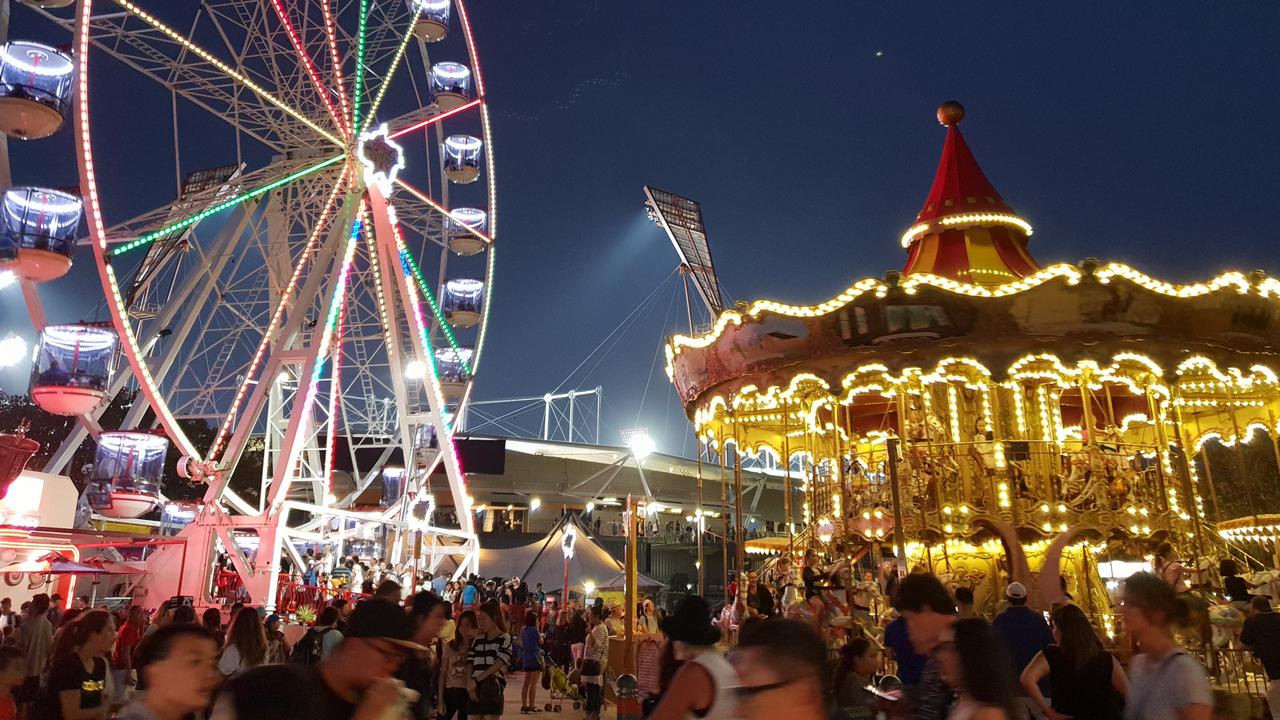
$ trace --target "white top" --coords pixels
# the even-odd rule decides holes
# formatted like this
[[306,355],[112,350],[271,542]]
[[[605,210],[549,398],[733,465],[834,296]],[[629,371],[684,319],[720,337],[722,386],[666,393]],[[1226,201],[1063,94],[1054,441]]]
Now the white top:
[[734,688],[739,684],[737,673],[723,655],[715,651],[708,651],[698,655],[691,661],[703,667],[712,680],[714,689],[713,702],[704,715],[698,716],[690,713],[686,716],[687,720],[730,720],[739,716]]

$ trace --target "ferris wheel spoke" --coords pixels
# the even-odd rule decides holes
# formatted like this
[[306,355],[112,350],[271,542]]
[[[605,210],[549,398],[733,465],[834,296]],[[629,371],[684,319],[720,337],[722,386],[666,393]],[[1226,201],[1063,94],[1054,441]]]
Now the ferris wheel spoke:
[[306,176],[310,175],[345,159],[345,154],[335,156],[309,166],[266,184],[217,203],[195,214],[148,232],[110,250],[109,257],[116,257],[184,229],[216,213],[249,200],[254,199]]
[[[273,8],[310,80],[325,108],[339,130],[350,136],[351,130],[344,117],[340,116],[331,99],[329,90],[321,80],[316,66],[289,17],[282,0],[270,0]],[[323,1],[327,9],[327,0]]]
[[312,130],[322,138],[338,146],[343,146],[343,141],[321,126],[305,114],[271,93],[245,74],[234,68],[165,23],[130,0],[113,0],[132,15],[153,28],[171,42],[182,48],[186,52],[177,54],[179,58],[189,52],[240,85],[250,90],[261,99]]
[[[452,216],[450,210],[434,200],[427,194],[400,178],[395,178],[395,184],[413,197],[430,207],[445,218]],[[492,237],[464,223],[459,225],[473,236],[491,246],[493,242]]]
[[395,139],[413,132],[421,130],[449,118],[460,114],[477,107],[483,103],[483,99],[477,98],[457,108],[441,114],[434,105],[406,114],[388,122],[390,130],[388,138]]
[[[337,40],[337,27],[332,6],[330,0],[320,0],[322,11],[325,36],[335,88],[339,99],[342,118],[352,117],[343,76],[343,65],[342,56],[339,50]],[[348,123],[348,135],[351,135],[350,127]]]

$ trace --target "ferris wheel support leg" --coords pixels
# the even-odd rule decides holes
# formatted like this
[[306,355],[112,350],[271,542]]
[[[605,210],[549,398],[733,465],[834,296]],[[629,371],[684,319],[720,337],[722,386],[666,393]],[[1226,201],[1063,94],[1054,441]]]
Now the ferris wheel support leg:
[[[373,182],[367,187],[378,246],[381,271],[389,277],[394,277],[397,290],[409,319],[412,339],[416,353],[425,363],[432,364],[432,351],[426,341],[428,331],[423,319],[415,309],[417,296],[400,264],[400,253],[393,224],[392,211],[380,189]],[[430,386],[428,390],[428,416],[439,440],[441,460],[444,466],[460,527],[465,534],[475,538],[474,516],[471,511],[465,479],[454,448],[450,429],[443,423],[443,397],[436,382],[434,371],[429,371],[426,378]],[[478,558],[471,558],[472,565],[478,562]]]

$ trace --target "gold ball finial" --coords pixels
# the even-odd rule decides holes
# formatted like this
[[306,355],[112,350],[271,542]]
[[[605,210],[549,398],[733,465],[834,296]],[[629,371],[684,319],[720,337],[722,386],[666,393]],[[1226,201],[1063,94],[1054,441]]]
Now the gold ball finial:
[[948,100],[939,106],[936,113],[938,121],[944,126],[948,127],[958,125],[963,119],[965,112],[963,105],[957,101],[953,100]]

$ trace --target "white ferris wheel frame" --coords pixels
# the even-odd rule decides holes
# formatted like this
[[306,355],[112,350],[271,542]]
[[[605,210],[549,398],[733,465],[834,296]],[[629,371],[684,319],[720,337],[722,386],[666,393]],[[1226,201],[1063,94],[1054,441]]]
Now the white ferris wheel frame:
[[[301,563],[290,540],[319,542],[350,537],[352,531],[325,532],[330,518],[377,523],[399,533],[416,533],[430,543],[436,566],[439,542],[460,558],[455,574],[478,570],[478,544],[470,498],[445,413],[450,409],[460,418],[468,403],[487,324],[491,294],[487,292],[466,388],[455,408],[447,407],[434,365],[434,341],[442,332],[458,347],[399,231],[396,201],[375,182],[363,182],[352,127],[360,116],[344,114],[361,95],[345,96],[344,58],[338,52],[329,0],[321,0],[341,111],[329,99],[316,67],[288,19],[283,0],[269,0],[335,125],[330,129],[149,14],[131,0],[96,0],[98,5],[113,6],[121,34],[130,18],[151,25],[151,37],[179,44],[206,64],[200,71],[217,76],[209,67],[226,75],[217,82],[206,79],[184,98],[210,111],[228,91],[218,83],[230,78],[257,105],[238,115],[256,123],[245,134],[286,143],[311,130],[313,142],[289,148],[310,151],[327,146],[333,171],[341,170],[290,281],[260,341],[249,372],[245,373],[210,453],[202,454],[182,429],[154,375],[170,372],[173,354],[157,365],[149,356],[152,345],[136,336],[109,254],[124,238],[104,225],[91,131],[90,46],[106,49],[95,35],[94,0],[79,0],[73,25],[78,94],[74,112],[75,137],[89,236],[110,313],[141,394],[125,421],[137,422],[148,405],[171,440],[190,458],[189,468],[208,483],[204,501],[188,531],[190,564],[206,569],[176,591],[208,598],[215,537],[227,552],[253,603],[275,607],[277,569],[284,553]],[[323,437],[313,412],[321,366],[332,359],[335,388],[342,354],[340,333],[313,333],[310,342],[286,342],[281,316],[291,307],[304,308],[318,302],[340,316],[352,254],[363,234],[367,240],[398,404],[406,401],[404,367],[414,354],[427,364],[425,423],[433,427],[440,451],[419,456],[405,405],[400,405],[400,446],[411,471],[401,501],[378,513],[353,513],[314,490],[311,503],[289,498],[301,467]],[[391,137],[432,129],[443,140],[443,119],[475,110],[482,128],[489,225],[485,233],[466,228],[486,244],[486,292],[492,285],[496,231],[496,183],[490,118],[477,51],[463,0],[454,0],[475,82],[474,99],[445,113],[431,105],[391,121]],[[264,467],[264,497],[257,508],[228,489],[230,474],[263,412],[276,412],[283,431],[273,470]],[[443,465],[460,528],[442,528],[411,516],[412,506],[422,500],[431,473]],[[448,181],[440,174],[441,203],[399,178],[393,184],[398,196],[423,212],[449,217]],[[376,109],[404,55],[417,14],[411,14],[363,124],[372,125]],[[290,371],[299,383],[289,410],[273,409],[274,376]],[[255,558],[245,557],[233,539],[236,530],[256,532],[260,545]],[[173,218],[177,204],[153,211],[150,228]],[[193,229],[217,202],[202,208],[184,207]],[[326,449],[331,455],[336,413],[329,408]],[[252,173],[243,177],[268,189],[280,186],[279,178],[254,178]],[[439,281],[445,280],[448,249],[442,242]],[[268,5],[268,0],[223,0],[223,4]],[[404,349],[399,329],[407,319],[409,341]],[[115,55],[154,80],[158,74]],[[294,164],[282,180],[301,182]],[[81,424],[94,435],[97,428],[94,416]],[[368,0],[359,0],[361,18],[367,18]],[[296,512],[305,515],[302,525],[290,523]],[[364,52],[364,26],[361,21],[360,52]],[[301,283],[309,258],[313,268]],[[325,250],[331,264],[322,271]]]

